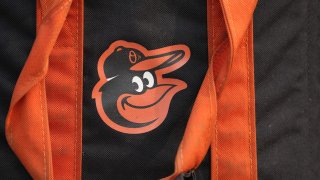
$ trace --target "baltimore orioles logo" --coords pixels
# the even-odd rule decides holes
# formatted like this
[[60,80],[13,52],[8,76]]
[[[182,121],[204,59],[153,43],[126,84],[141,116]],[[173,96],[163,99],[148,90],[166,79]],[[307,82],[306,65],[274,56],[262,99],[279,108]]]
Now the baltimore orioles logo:
[[171,101],[174,95],[183,89],[187,88],[187,84],[183,81],[178,79],[163,77],[164,75],[176,70],[184,65],[190,59],[190,51],[188,47],[184,45],[175,45],[153,50],[148,50],[144,47],[138,44],[120,40],[111,44],[109,48],[102,54],[98,62],[98,72],[100,80],[94,87],[92,95],[96,102],[97,110],[101,118],[107,125],[116,130],[124,133],[133,134],[145,133],[158,127],[165,119],[167,115]]

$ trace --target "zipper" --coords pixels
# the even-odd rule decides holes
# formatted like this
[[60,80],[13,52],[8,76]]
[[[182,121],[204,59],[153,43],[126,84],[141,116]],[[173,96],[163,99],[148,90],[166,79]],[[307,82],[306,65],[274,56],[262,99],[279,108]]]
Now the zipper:
[[196,176],[195,170],[190,170],[192,171],[189,171],[185,173],[183,173],[179,176],[178,176],[176,180],[196,180],[197,179]]

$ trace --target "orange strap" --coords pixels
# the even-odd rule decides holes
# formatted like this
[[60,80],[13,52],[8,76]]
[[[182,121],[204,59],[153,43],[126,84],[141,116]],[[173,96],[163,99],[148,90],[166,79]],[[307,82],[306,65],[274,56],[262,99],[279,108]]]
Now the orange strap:
[[[81,134],[82,80],[83,14],[83,0],[38,0],[37,11],[37,34],[35,42],[22,72],[16,84],[6,122],[6,136],[10,146],[34,179],[52,179],[56,178],[81,179]],[[256,155],[254,99],[252,23],[252,14],[257,0],[241,0],[237,1],[225,0],[208,0],[208,26],[209,68],[196,99],[184,136],[177,153],[175,164],[175,172],[166,179],[173,179],[183,172],[189,171],[198,167],[211,145],[212,173],[212,179],[256,179]]]
[[242,0],[238,1],[224,0],[208,0],[208,34],[209,66],[208,71],[202,85],[190,116],[184,136],[177,153],[175,164],[175,172],[170,176],[164,179],[175,179],[179,174],[184,173],[197,168],[203,159],[210,145],[211,145],[211,179],[257,179],[255,124],[254,83],[253,64],[253,48],[252,19],[253,11],[256,5],[256,0]]
[[[82,21],[83,11],[83,2],[80,0],[73,0],[66,19],[53,49],[51,52],[49,60],[49,68],[45,79],[46,85],[46,93],[50,134],[51,140],[52,162],[53,170],[55,179],[80,179],[81,175],[81,164],[82,148],[81,150],[82,130],[82,74],[82,53],[83,25]],[[37,10],[39,16],[41,16],[40,12],[43,8]],[[37,19],[41,22],[41,19]]]
[[175,161],[175,172],[170,176],[163,179],[167,180],[174,179],[179,175],[186,172],[197,168],[200,164],[204,158],[207,153],[213,137],[214,128],[214,124],[216,120],[217,112],[216,92],[215,91],[213,75],[212,66],[210,62],[210,64],[204,80],[201,86],[196,99],[190,116],[188,122],[182,141],[179,146]]
[[82,74],[83,6],[83,0],[37,0],[37,34],[34,44],[24,67],[16,84],[6,122],[6,136],[9,144],[27,170],[34,179],[55,179],[54,178],[80,179],[81,173],[81,107],[82,85]]
[[[229,64],[227,74],[221,90],[218,95],[218,116],[215,128],[215,138],[213,138],[211,152],[212,156],[212,179],[242,179],[246,180],[251,179],[257,179],[257,166],[255,124],[254,76],[253,69],[254,64],[253,59],[253,44],[252,21],[253,12],[257,3],[256,0],[244,0],[238,1],[220,0],[220,3],[226,24],[226,28],[228,33],[228,46],[224,47],[220,50],[220,54],[217,54],[217,58],[221,57],[225,59],[229,59]],[[215,72],[219,73],[219,69]]]

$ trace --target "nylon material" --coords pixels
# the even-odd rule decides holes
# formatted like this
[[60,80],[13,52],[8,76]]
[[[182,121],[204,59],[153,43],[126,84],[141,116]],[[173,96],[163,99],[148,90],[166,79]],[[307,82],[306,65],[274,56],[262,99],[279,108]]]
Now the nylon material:
[[214,80],[217,85],[216,84],[216,89],[218,98],[219,98],[222,91],[225,83],[226,83],[227,77],[229,70],[229,66],[228,61],[230,57],[230,51],[229,46],[230,46],[228,41],[227,39],[219,45],[214,53],[214,55],[212,58],[214,59],[213,68]]
[[245,35],[247,30],[249,27],[252,18],[253,12],[257,3],[257,0],[241,0],[237,2],[239,3],[235,3],[229,0],[220,0],[221,5],[223,6],[223,10],[229,34],[230,41],[231,47],[231,56],[234,56],[234,54],[237,50],[241,43],[242,39]]
[[[48,61],[49,55],[53,47],[57,37],[60,31],[64,21],[64,17],[69,10],[69,6],[63,6],[57,13],[56,15],[48,16],[50,20],[47,20],[47,22],[42,24],[42,26],[39,26],[38,35],[37,35],[33,46],[29,55],[26,63],[20,75],[17,83],[15,89],[16,89],[13,94],[11,102],[11,106],[18,101],[27,93],[29,89],[43,79],[47,71]],[[43,61],[38,61],[35,59],[43,59]],[[53,37],[48,39],[47,37]]]
[[[184,136],[181,142],[176,156],[175,165],[175,172],[169,177],[164,179],[172,179],[176,178],[179,174],[184,173],[197,168],[199,166],[207,152],[211,143],[212,138],[215,136],[213,129],[216,119],[217,108],[216,99],[216,94],[214,84],[209,82],[213,82],[212,69],[212,65],[208,70],[208,71],[200,89],[197,98],[195,102],[186,128]],[[208,107],[208,109],[204,109],[203,107]],[[191,157],[190,154],[195,154]],[[199,123],[199,119],[201,120]]]
[[77,0],[78,1],[74,0],[74,1],[71,6],[69,11],[65,23],[64,21],[64,25],[59,35],[58,40],[55,44],[55,48],[78,48],[77,45],[79,38],[79,33],[76,33],[80,31],[78,30],[79,26],[79,17],[78,17],[81,12],[78,11],[80,10],[79,8],[81,5],[81,1]]
[[23,66],[30,50],[35,36],[35,1],[29,2],[17,0],[18,1],[4,0],[0,2],[0,12],[1,16],[0,25],[0,54],[1,58],[0,65],[0,95],[1,99],[0,106],[0,157],[0,179],[32,179],[18,159],[14,154],[7,143],[4,130],[5,122],[5,117],[9,108],[10,99],[13,91],[14,85]]
[[[211,4],[210,3],[211,9],[211,16],[210,20],[212,23],[212,29],[213,47],[211,52],[212,54],[210,55],[209,53],[209,57],[213,57],[211,56],[215,54],[213,53],[218,50],[218,48],[228,37],[227,31],[226,28],[226,24],[224,20],[224,17],[223,12],[221,7],[222,7],[219,0],[208,0]],[[216,61],[213,61],[213,63],[216,63]]]
[[[63,87],[63,83],[61,83],[61,87],[57,88],[56,86],[51,86],[52,85],[57,82],[50,81],[51,77],[55,77],[52,79],[59,79],[57,80],[64,79],[66,77],[68,73],[59,74],[59,72],[65,72],[69,70],[70,67],[70,69],[75,68],[80,68],[82,67],[77,67],[77,65],[74,67],[69,66],[69,68],[62,68],[61,71],[58,71],[59,68],[52,68],[54,67],[63,62],[58,62],[63,59],[65,60],[71,58],[71,57],[63,55],[60,56],[60,53],[56,53],[58,54],[56,57],[54,53],[53,52],[53,56],[51,56],[51,59],[54,59],[58,61],[53,63],[50,62],[49,73],[50,73],[47,77],[47,81],[49,78],[49,82],[48,80],[47,84],[49,87],[46,87],[49,89],[50,86],[52,87],[48,92],[48,98],[51,99],[49,103],[49,115],[53,117],[52,115],[53,113],[57,113],[57,116],[54,116],[53,121],[56,118],[62,120],[59,118],[63,118],[67,116],[63,115],[64,112],[71,112],[71,114],[71,115],[79,113],[78,110],[77,105],[75,106],[76,110],[75,112],[72,112],[73,111],[68,108],[65,108],[65,111],[58,110],[59,104],[65,103],[63,104],[66,106],[71,104],[68,103],[72,101],[74,96],[71,99],[71,96],[68,97],[66,94],[71,94],[70,89]],[[138,22],[135,24],[139,27],[135,28],[139,31],[142,31],[147,32],[147,33],[143,33],[143,35],[149,34],[148,33],[148,30],[147,31],[143,28],[141,27],[147,26],[154,27],[156,28],[151,30],[149,29],[151,33],[150,33],[148,38],[143,37],[143,39],[141,35],[140,40],[143,41],[149,41],[151,38],[153,41],[149,43],[145,43],[148,48],[152,47],[156,48],[159,47],[159,42],[161,45],[161,41],[163,37],[167,36],[168,34],[166,33],[162,34],[163,36],[161,37],[157,36],[151,34],[156,31],[158,35],[159,33],[161,35],[161,33],[159,32],[164,31],[160,29],[165,26],[161,25],[157,26],[153,26],[152,23],[150,24],[149,20],[145,20],[147,21]],[[241,114],[242,110],[246,111],[247,110],[249,110],[248,118],[252,116],[252,114],[250,114],[250,108],[251,106],[252,109],[253,105],[249,103],[253,103],[252,102],[253,97],[252,99],[251,96],[252,94],[253,96],[252,87],[250,83],[252,83],[252,79],[250,77],[250,71],[245,73],[247,73],[247,76],[243,76],[237,77],[239,78],[234,80],[238,81],[239,79],[242,80],[245,78],[248,78],[248,89],[244,90],[243,88],[246,86],[241,86],[240,91],[246,91],[248,94],[248,104],[250,104],[250,106],[248,106],[247,105],[248,109],[244,109],[246,108],[245,106],[243,109],[235,110],[236,114]],[[249,156],[251,156],[253,151],[252,150],[250,146],[250,144],[251,142],[253,146],[254,144],[254,142],[250,141],[250,138],[252,138],[251,133],[252,133],[250,129],[247,129],[244,127],[253,128],[255,127],[250,124],[251,122],[252,124],[251,120],[252,119],[248,119],[248,124],[245,124],[246,123],[242,121],[240,124],[232,124],[235,125],[240,125],[239,127],[242,127],[242,131],[236,131],[233,133],[238,134],[242,134],[244,132],[248,132],[249,138],[248,136],[249,142],[249,150],[247,150],[245,146],[239,148],[239,149],[244,151],[249,152]],[[136,177],[140,179],[143,178],[153,178],[151,177],[146,177],[149,176],[145,174],[149,174],[151,176],[156,176],[158,175],[153,174],[150,174],[150,171],[152,171],[152,169],[145,169],[145,164],[143,163],[141,161],[146,158],[150,157],[152,156],[143,157],[145,156],[137,156],[140,157],[130,162],[141,162],[141,163],[142,164],[138,164],[139,165],[138,170],[138,172],[136,171],[133,172],[137,172],[137,173]],[[177,134],[178,134],[182,135],[184,130],[185,129],[180,127],[182,126],[177,126],[172,129],[172,130],[173,133],[170,134],[170,138],[168,139],[174,139],[178,141],[176,142],[174,143],[176,144],[171,145],[170,144],[172,152],[174,152],[174,149],[178,147],[176,147],[177,142],[179,143],[179,138],[177,138]],[[224,156],[222,156],[222,161],[219,167],[223,169],[220,169],[220,173],[222,174],[222,176],[226,175],[223,173],[229,169],[230,167],[228,161],[234,157],[231,155],[224,158]],[[189,80],[191,83],[192,81],[197,79],[199,83],[200,82],[202,82],[194,76],[198,76],[199,77],[203,76],[203,73],[201,76],[200,72],[199,74],[195,73],[191,74],[192,73],[183,74],[181,70],[181,73],[172,73],[177,77],[187,77],[189,79],[188,82],[189,84]],[[249,167],[247,165],[244,169],[240,169],[238,168],[243,168],[239,166],[237,168],[233,169],[231,168],[233,170],[237,173],[235,174],[244,174],[248,173],[249,170],[250,172],[252,177],[254,177],[254,173],[253,171],[252,173],[252,168],[254,172],[254,168],[255,167],[250,167],[250,169],[246,169]],[[68,25],[69,23],[69,21],[64,28],[66,28],[62,30],[60,35],[61,37],[73,35],[72,34],[70,31],[75,28],[74,24]],[[171,22],[173,26],[168,27],[167,31],[175,31],[180,28],[179,24],[179,20],[178,22],[179,16],[172,18],[172,22]],[[46,166],[44,166],[44,179],[46,179],[48,177],[53,177],[51,176],[52,170],[49,168],[52,168],[50,160],[49,161],[45,161],[44,164],[48,163],[48,165]],[[73,44],[69,42],[74,42],[72,41],[65,41],[60,43],[60,41],[58,41],[55,47],[54,51],[60,51],[60,48],[66,46],[71,47]],[[39,100],[40,102],[41,109],[46,109],[46,104],[44,99],[42,99],[46,96],[42,89],[39,93],[38,99],[39,98],[43,98]],[[189,67],[185,68],[190,71],[188,72],[198,72],[195,70],[195,66],[196,67],[200,69],[201,69],[199,65],[198,67],[196,64],[200,65],[202,64],[200,60],[199,59],[203,59],[202,58],[196,58],[194,59],[198,59],[198,62],[194,64],[188,68]],[[161,169],[163,164],[159,163],[158,162],[158,161],[153,159],[149,164],[148,162],[148,168],[154,163],[155,163],[152,167],[157,170]],[[91,155],[94,154],[94,155],[98,153],[110,155],[111,154],[115,152],[109,151],[107,149],[107,153],[104,151],[100,150],[101,152],[94,150],[92,152],[89,151],[85,151],[84,155],[87,155],[89,154],[92,153]],[[181,114],[178,109],[182,109],[184,110],[188,107],[185,105],[181,105],[184,107],[177,108],[177,106],[173,106],[176,107],[172,109],[172,113],[173,112],[175,116],[172,117],[174,117],[178,115],[178,117],[182,117]],[[56,136],[52,139],[57,142],[57,147],[61,147],[61,146],[66,143],[61,143],[65,141],[63,140],[61,140],[67,136],[61,137],[57,137],[61,135],[54,136],[56,135],[54,135],[51,137]],[[77,86],[78,80],[81,81],[81,78],[78,77],[76,72],[76,74],[71,78],[67,78],[65,80],[67,81],[71,79],[73,79],[72,83],[71,83],[68,85]],[[110,147],[114,149],[112,150],[119,148],[117,147],[119,144],[122,145],[127,143],[128,143],[128,139],[123,136],[121,137],[120,138],[120,143],[118,140],[117,142],[117,146],[112,146]],[[56,151],[57,150],[53,150],[53,152],[58,154],[59,155],[63,156],[67,154],[69,154],[67,149],[61,148]],[[176,41],[169,38],[167,39],[163,39],[162,46],[171,45]],[[235,150],[238,146],[233,146],[234,144],[232,143],[230,144],[225,144],[228,146],[222,146],[222,150],[224,148],[226,148],[226,152],[232,151],[234,149],[229,147],[234,147]],[[168,15],[171,10],[170,8],[165,8],[162,11],[167,13],[164,13],[164,17],[168,19],[169,16],[170,18],[170,15]],[[158,146],[160,150],[158,152],[159,154],[163,153],[167,153],[169,152],[168,149],[165,149],[163,147],[159,146]],[[99,168],[99,166],[104,167],[105,167],[105,163],[97,164],[98,161],[91,161],[92,164]],[[103,140],[95,140],[95,142],[99,142],[100,141],[102,145],[102,146],[99,146],[95,143],[95,146],[97,146],[102,149],[105,148],[103,145],[104,142],[105,144],[105,139],[101,139]],[[242,160],[241,157],[239,161],[235,160],[236,165],[238,162],[240,165],[243,160],[244,159],[248,159],[244,152],[242,157],[243,158]],[[38,73],[32,74],[34,75],[41,78],[41,76],[37,76],[44,74],[46,71],[46,69],[42,69],[39,74]],[[158,131],[156,132],[159,133],[161,136],[162,139],[164,136],[169,134],[167,129],[167,131],[162,132]],[[57,122],[57,124],[50,126],[54,129],[58,126],[64,125],[61,122]],[[228,130],[226,129],[222,128],[220,129],[222,133],[219,135],[222,135],[222,139],[221,137],[222,140],[224,136],[225,138],[224,132]],[[204,165],[204,166],[201,167],[208,170],[208,162],[206,158]],[[43,115],[41,120],[42,122],[42,129],[46,126],[48,125],[44,124],[45,121],[43,121],[45,117]],[[141,146],[140,147],[136,146],[135,150],[136,149],[140,151],[143,151],[144,149],[140,143]],[[42,131],[42,137],[47,136],[48,136],[47,131]],[[163,21],[167,23],[169,22],[163,20],[161,16],[160,18],[154,18],[158,21]],[[38,161],[33,164],[29,166],[29,170],[34,164],[36,164],[40,161],[36,158],[33,160]],[[246,135],[244,136],[243,137],[243,141],[238,141],[244,143],[246,141],[247,137]],[[47,25],[49,24],[50,26],[50,21],[54,19],[49,18],[46,21]],[[200,57],[203,56],[199,54],[207,54],[202,52],[197,52],[199,53],[198,55],[196,54],[197,57]],[[62,97],[60,98],[49,98],[50,96],[54,96],[55,95]],[[169,164],[173,162],[169,159],[165,160],[167,164]],[[100,135],[99,132],[90,132],[90,135],[97,133],[96,135]],[[141,142],[146,143],[147,138],[143,138]],[[129,38],[132,38],[139,41],[139,38],[133,36]],[[75,12],[71,9],[70,14],[73,14],[70,16],[73,16]],[[190,17],[191,20],[195,20],[197,19],[195,15],[194,17]],[[30,69],[33,68],[37,67],[35,63],[34,65],[30,66]],[[121,139],[127,139],[125,140],[127,141],[122,144],[121,141]],[[123,151],[121,151],[125,149],[118,149],[120,152],[125,153],[127,152]],[[161,4],[157,4],[162,7],[163,6],[163,2],[158,2]],[[241,51],[240,55],[244,55],[246,53],[243,51]],[[37,178],[41,177],[36,175],[40,173],[37,173],[33,176]],[[71,52],[72,50],[73,49],[69,48],[65,51],[67,51]],[[116,135],[111,133],[111,135],[112,138],[116,137]],[[64,162],[68,165],[71,165],[70,162],[71,161]],[[55,160],[60,161],[60,160],[63,161],[63,159],[55,158]],[[166,156],[158,156],[159,159],[164,159],[162,158]],[[117,172],[117,169],[110,173],[113,174]],[[86,78],[90,77],[93,75],[87,74]],[[132,25],[131,27],[130,32],[134,34],[134,31],[132,31]],[[76,98],[80,95],[79,94],[75,92]],[[234,118],[235,121],[239,121],[240,123],[240,119]],[[137,154],[131,155],[133,154],[128,154],[130,155],[126,157],[130,157],[135,155]],[[191,91],[193,92],[197,92],[196,88]],[[229,142],[227,141],[233,138],[232,136],[230,139],[224,140],[223,141]],[[173,37],[179,39],[178,35],[176,35]],[[186,117],[191,110],[191,109],[187,112],[186,113]],[[114,157],[108,157],[106,158],[111,158],[110,160],[112,161]],[[97,3],[98,5],[102,5],[105,3],[101,2],[103,4],[99,4],[99,2],[98,1]],[[243,74],[246,72],[244,71],[238,71]],[[51,156],[50,154],[46,154],[43,156]],[[251,165],[254,166],[254,162],[250,162]],[[247,49],[249,55],[250,57],[250,49],[249,50]],[[98,157],[98,159],[102,159],[100,158],[104,156],[103,155]],[[40,88],[43,88],[43,84],[41,85],[40,83]],[[129,139],[129,141],[133,141],[136,139]],[[93,176],[100,175],[98,174],[94,174],[93,172]],[[206,177],[202,177],[205,179],[209,178],[208,177],[207,175]],[[192,51],[192,56],[194,56],[194,51]],[[250,65],[250,60],[246,62]],[[30,95],[31,94],[27,94],[26,97],[29,97]],[[174,103],[174,105],[179,105],[180,107],[180,104]],[[55,176],[58,178],[63,177],[58,175],[59,176]],[[250,70],[250,68],[252,72],[251,66],[247,69]],[[246,41],[241,41],[242,43],[246,43]],[[238,86],[230,86],[233,87],[238,88]],[[234,126],[235,129],[238,128],[238,126]],[[227,134],[226,136],[227,138],[227,135],[231,135],[229,133],[225,133]],[[125,25],[121,27],[123,28],[127,26]],[[101,43],[105,45],[108,43],[104,42],[106,43]],[[200,42],[199,44],[197,44],[194,46],[199,46]],[[183,102],[187,102],[184,98]],[[217,175],[219,171],[218,171],[219,169],[217,168]],[[199,33],[199,28],[196,28],[198,31]],[[41,41],[45,40],[45,38],[43,39],[41,39]],[[33,92],[33,89],[31,89],[29,90]],[[76,133],[74,137],[77,138],[76,135],[77,137]],[[73,162],[75,163],[78,161],[76,160]],[[45,169],[45,167],[47,167],[50,169]],[[92,169],[90,169],[88,170],[92,172]],[[196,6],[195,9],[199,10]],[[240,46],[242,47],[246,47],[245,44],[244,46]],[[105,48],[106,47],[101,47],[101,49]],[[206,67],[202,67],[203,68],[202,70],[206,69],[204,68]],[[191,99],[192,102],[192,97],[188,97]],[[18,110],[20,111],[24,111],[23,108],[22,110]],[[157,140],[161,140],[160,137],[159,139],[155,139]],[[91,26],[95,28],[97,27],[95,26]],[[59,33],[57,30],[55,33]],[[117,35],[120,32],[116,32]],[[217,52],[218,55],[221,52]],[[89,64],[92,64],[91,60]],[[239,104],[242,101],[238,101]],[[44,146],[45,149],[47,149],[48,148]],[[42,153],[38,153],[39,156]],[[117,165],[113,163],[112,163],[112,165]],[[107,167],[105,170],[109,170]],[[187,97],[185,96],[179,96],[182,97]],[[160,142],[162,141],[157,141],[157,143]],[[197,159],[200,161],[201,158]],[[171,28],[173,27],[178,27],[176,28]],[[92,34],[96,35],[96,33],[94,33]],[[94,40],[95,44],[97,44],[96,41],[95,42]],[[78,54],[78,52],[76,56],[80,55]],[[238,98],[243,98],[242,96]],[[28,150],[28,148],[27,148],[24,150]],[[191,36],[189,37],[194,37],[195,36]],[[70,138],[68,135],[67,138]],[[119,19],[117,19],[118,21],[119,23]],[[231,110],[229,109],[225,108],[228,110]],[[71,129],[73,128],[69,128],[69,130]],[[147,155],[146,153],[143,155]],[[255,157],[251,157],[251,159],[253,158]],[[135,166],[138,165],[136,163]],[[71,176],[67,176],[65,177],[69,177]],[[186,29],[181,28],[184,30]],[[70,54],[74,55],[73,53]],[[85,107],[88,105],[83,106]],[[181,119],[180,121],[177,122],[181,122]],[[40,167],[41,169],[41,166],[37,166]],[[112,5],[117,5],[115,4],[114,4]],[[193,6],[193,4],[190,5]],[[99,21],[101,19],[100,17]],[[74,21],[76,20],[74,19],[73,19]],[[116,28],[114,29],[119,29],[117,28]],[[190,29],[186,28],[187,29],[189,30]],[[74,36],[72,37],[77,37],[75,36]],[[111,43],[112,40],[110,40]],[[77,45],[76,45],[74,46],[79,46]],[[34,80],[39,80],[37,79],[36,79]],[[31,82],[29,81],[28,81],[26,82]],[[74,83],[75,81],[75,84],[72,84]],[[194,99],[195,97],[195,96],[193,97]],[[229,101],[231,102],[233,100]],[[19,105],[16,106],[19,107]],[[224,109],[223,109],[221,110],[226,110]],[[172,131],[171,130],[169,131],[170,132]],[[110,136],[108,136],[106,137],[110,137]],[[49,141],[45,142],[48,143],[48,142]],[[45,146],[50,146],[48,145],[47,145]],[[150,149],[149,149],[147,150],[152,150]],[[47,153],[45,151],[43,152]],[[208,158],[208,157],[209,156],[205,157]],[[252,160],[250,161],[255,161],[253,160]],[[121,161],[119,162],[124,162],[122,161]],[[76,167],[73,168],[76,169]],[[144,170],[141,170],[142,168]],[[200,170],[203,171],[203,170],[204,169]],[[131,170],[127,171],[130,172],[130,171]],[[69,172],[74,172],[72,171],[71,171]],[[160,176],[160,175],[158,176],[159,178]],[[90,179],[92,177],[91,175]],[[100,178],[98,177],[97,177],[95,178]],[[144,10],[146,9],[145,7]],[[153,11],[154,13],[154,8]],[[170,25],[170,20],[169,23]],[[94,38],[90,39],[91,40]],[[162,148],[163,148],[164,149],[160,149]],[[66,154],[63,153],[65,152]],[[183,4],[185,4],[184,2]],[[181,5],[180,3],[179,5]],[[176,11],[175,9],[174,11]],[[56,10],[55,12],[57,12]],[[200,12],[202,12],[201,10]],[[68,17],[67,20],[68,21]],[[107,22],[106,24],[108,24]],[[135,29],[134,27],[133,29]],[[190,36],[186,36],[188,37]],[[66,39],[65,37],[64,39]],[[111,39],[113,38],[109,38]],[[74,38],[73,40],[75,40]],[[250,48],[250,46],[248,47]],[[95,51],[94,49],[93,51]],[[223,59],[222,57],[221,59]],[[56,62],[57,64],[55,64]],[[22,92],[21,94],[23,94]],[[242,122],[243,124],[241,124]],[[100,125],[102,125],[101,123]],[[241,135],[240,137],[242,137]],[[37,143],[36,145],[38,145]],[[166,145],[168,145],[167,143]],[[175,147],[173,147],[174,145]],[[23,158],[25,158],[24,156]],[[90,158],[92,158],[91,156]],[[151,157],[150,159],[152,159]],[[45,158],[44,160],[46,160]],[[122,163],[121,165],[123,165]],[[129,168],[131,168],[130,166]],[[140,167],[141,169],[139,169]],[[125,172],[124,174],[126,174]],[[228,176],[227,174],[226,176]],[[139,34],[138,35],[139,37]],[[157,39],[158,38],[160,39]],[[81,45],[80,46],[81,48]],[[55,89],[56,88],[58,89]],[[18,99],[19,101],[19,98]],[[181,103],[181,100],[180,101]],[[61,113],[63,114],[60,114]],[[232,155],[232,152],[231,153]],[[117,158],[118,160],[118,157]],[[122,170],[123,172],[123,169]],[[197,171],[196,172],[197,174]],[[165,34],[165,36],[164,35]]]
[[258,173],[260,179],[320,179],[319,167],[320,158],[319,149],[320,145],[319,140],[319,86],[319,10],[320,6],[319,1],[315,0],[303,1],[292,1],[288,0],[282,1],[265,1],[261,0],[258,4],[257,10],[255,13],[255,63],[256,71],[255,75],[256,79],[257,131],[258,153]]
[[77,107],[81,107],[81,91],[78,90],[82,87],[79,81],[81,82],[82,68],[81,70],[82,58],[81,53],[82,49],[81,42],[82,35],[79,30],[81,28],[81,7],[83,2],[79,0],[74,0],[71,6],[66,19],[50,56],[48,73],[46,77],[46,86],[50,124],[50,130],[52,145],[52,149],[54,177],[56,179],[80,179],[81,176],[79,167],[81,156],[81,141],[77,141],[81,135],[81,114],[81,110]]
[[[218,118],[215,127],[215,135],[212,140],[211,157],[211,171],[213,179],[256,179],[255,145],[254,126],[254,105],[252,99],[254,95],[253,87],[253,67],[252,54],[250,54],[252,48],[250,39],[252,35],[248,33],[244,36],[235,30],[246,31],[249,26],[251,19],[250,11],[255,8],[250,7],[254,2],[245,5],[249,9],[248,14],[244,13],[243,8],[239,8],[244,5],[240,1],[240,6],[236,3],[230,3],[230,1],[221,1],[224,15],[224,23],[226,23],[229,36],[229,41],[222,41],[216,48],[213,55],[214,61],[214,68],[215,80],[217,84],[218,100]],[[233,21],[239,17],[243,17],[241,20]],[[222,31],[226,30],[218,28],[217,31]],[[241,41],[241,46],[236,43]],[[235,15],[238,17],[233,17]]]
[[[249,93],[253,87],[253,81],[252,74],[249,73],[249,67],[252,68],[252,60],[250,61],[251,56],[248,55],[248,39],[244,42],[243,47],[239,48],[238,53],[235,57],[229,78],[218,100],[218,106],[217,135],[217,147],[216,151],[217,155],[217,164],[214,170],[217,171],[216,176],[220,179],[256,179],[255,173],[255,165],[254,160],[256,156],[251,150],[253,145],[255,147],[255,141],[251,135],[252,131],[250,123],[254,123],[254,117],[250,112],[254,111],[254,105],[251,99],[252,94]],[[229,95],[234,94],[233,97]],[[252,109],[248,109],[249,106]]]
[[[140,179],[158,179],[168,176],[173,172],[175,156],[180,142],[182,138],[191,109],[207,69],[208,64],[206,14],[206,1],[159,1],[155,2],[143,1],[97,1],[86,1],[85,18],[85,28],[84,90],[83,149],[83,178],[94,178],[113,177],[117,179],[135,178]],[[156,129],[148,133],[131,136],[117,132],[107,126],[97,114],[94,100],[89,96],[94,86],[99,79],[97,73],[97,62],[102,53],[108,48],[111,43],[119,39],[137,43],[142,45],[149,49],[154,49],[179,44],[185,44],[190,48],[191,52],[190,60],[183,67],[165,76],[183,80],[188,84],[188,88],[178,93],[173,97],[166,120]],[[208,158],[201,170],[209,173]]]
[[50,131],[52,144],[53,166],[56,173],[55,178],[59,179],[61,178],[68,179],[72,179],[74,168],[73,160],[75,157],[74,148],[75,115],[74,102],[75,104],[75,88],[76,84],[75,79],[75,64],[74,59],[76,52],[68,51],[64,49],[55,50],[51,53],[48,74],[46,77],[46,82],[48,106],[48,111],[50,122]]
[[[214,78],[217,90],[218,97],[222,89],[226,79],[227,75],[229,71],[229,49],[225,46],[229,46],[228,40],[228,36],[226,26],[222,9],[222,7],[219,0],[208,0],[210,8],[211,14],[208,14],[211,24],[212,22],[212,27],[210,27],[212,34],[210,34],[212,39],[212,46],[210,51],[209,52],[209,57],[212,61],[213,65],[213,68]],[[223,52],[226,51],[228,52]]]
[[253,13],[254,10],[257,2],[257,0],[249,1],[251,0],[242,0],[237,3],[227,0],[220,0],[220,4],[221,4],[225,21],[226,27],[226,31],[228,32],[228,36],[230,45],[230,55],[224,64],[228,67],[224,68],[222,68],[227,70],[227,72],[224,79],[225,79],[220,86],[222,87],[218,89],[218,94],[223,88],[224,84],[228,79],[229,74],[231,73],[231,69],[233,64],[234,57],[235,57],[238,49],[244,36],[246,36],[246,32],[250,25]]
[[[51,162],[50,142],[44,140],[50,138],[48,133],[46,133],[48,130],[48,123],[43,119],[46,119],[45,110],[45,106],[39,105],[45,101],[43,98],[45,96],[42,91],[44,87],[42,82],[37,86],[33,87],[26,97],[16,105],[12,112],[8,115],[13,119],[20,119],[22,115],[27,118],[35,118],[35,120],[31,122],[29,121],[12,121],[11,126],[15,128],[6,129],[7,137],[10,146],[33,178],[38,179],[46,179],[50,176],[49,171],[50,171],[49,166]],[[27,109],[30,103],[35,103],[33,102],[39,103],[37,108],[31,109]],[[18,133],[23,130],[25,133]],[[20,143],[22,139],[24,143]]]
[[[13,95],[9,112],[6,121],[6,137],[9,142],[14,142],[12,148],[33,178],[40,179],[53,179],[51,146],[48,121],[45,89],[43,79],[47,71],[48,58],[60,30],[69,7],[68,4],[62,4],[62,6],[59,10],[52,12],[53,14],[49,15],[39,27],[36,39],[27,61],[21,73],[15,88]],[[30,130],[33,137],[31,137],[27,140],[23,139],[14,139],[17,135],[22,136],[29,134],[22,125],[28,125],[26,124],[34,126],[32,127],[39,130],[38,131]],[[42,113],[39,115],[30,116],[29,112],[31,107]],[[31,150],[25,147],[31,144],[35,144],[36,149]],[[31,101],[26,101],[24,100],[33,97]],[[25,123],[18,123],[22,118]],[[15,113],[19,114],[19,117],[15,117]],[[38,152],[41,151],[42,153],[33,154],[34,152]],[[32,152],[27,152],[24,150],[29,150]],[[24,104],[23,108],[20,104]],[[18,106],[21,108],[17,110]],[[31,165],[27,165],[31,162]]]

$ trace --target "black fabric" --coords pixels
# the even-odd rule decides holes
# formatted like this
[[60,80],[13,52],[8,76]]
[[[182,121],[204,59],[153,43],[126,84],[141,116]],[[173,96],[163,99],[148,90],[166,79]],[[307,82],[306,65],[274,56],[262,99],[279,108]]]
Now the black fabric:
[[24,168],[9,147],[6,141],[4,130],[5,120],[12,94],[14,86],[31,48],[35,35],[35,1],[31,0],[27,1],[23,0],[1,0],[0,3],[0,77],[0,179],[30,179],[30,177]]
[[255,68],[256,92],[257,128],[258,162],[258,169],[259,179],[265,179],[269,180],[278,179],[315,180],[320,179],[320,103],[320,66],[319,47],[320,29],[319,25],[320,5],[318,0],[310,0],[306,1],[296,0],[259,0],[254,16]]
[[[182,137],[191,106],[207,67],[206,12],[205,1],[152,1],[121,1],[85,0],[85,37],[84,80],[83,179],[115,179],[119,178],[154,179],[170,174],[173,170],[173,163],[176,150]],[[258,169],[259,179],[303,179],[320,179],[320,130],[320,73],[319,52],[320,22],[319,1],[315,0],[302,1],[298,0],[259,0],[254,16],[255,68],[257,125]],[[92,88],[98,80],[96,68],[98,59],[102,53],[113,41],[122,39],[139,43],[150,49],[181,43],[189,46],[192,54],[189,62],[182,68],[169,75],[185,80],[192,88],[180,92],[175,96],[170,109],[170,115],[160,127],[153,131],[142,135],[124,135],[113,130],[103,123],[96,111],[94,101],[91,97]],[[18,76],[31,48],[35,35],[35,1],[9,0],[1,0],[0,5],[0,161],[0,179],[32,179],[7,145],[4,134],[4,123],[13,89]],[[195,173],[197,179],[209,179],[209,154],[202,165]]]
[[[85,0],[84,67],[83,119],[83,179],[158,179],[171,174],[174,170],[174,161],[178,146],[182,138],[192,106],[207,69],[208,58],[207,49],[206,0],[175,0],[150,1],[144,0],[113,0],[109,1],[101,0]],[[178,44],[184,44],[190,47],[191,53],[190,59],[183,67],[165,76],[186,81],[188,88],[176,94],[171,103],[168,116],[158,128],[147,133],[134,135],[126,134],[116,131],[105,124],[98,115],[94,99],[92,99],[92,91],[99,79],[97,71],[97,61],[102,54],[115,40],[123,40],[140,44],[150,50]],[[210,169],[209,155],[199,171],[199,179],[209,179]]]

